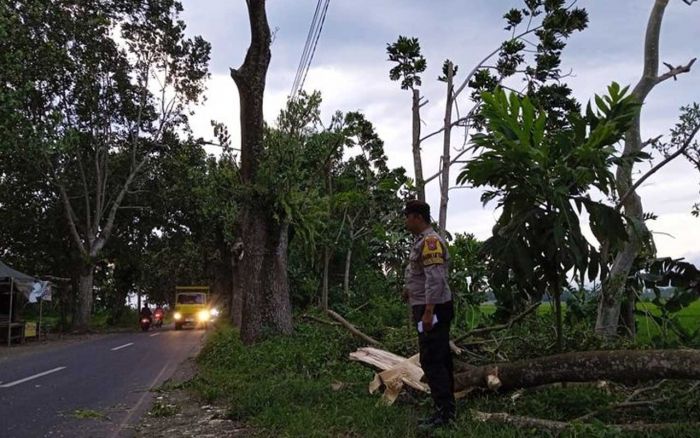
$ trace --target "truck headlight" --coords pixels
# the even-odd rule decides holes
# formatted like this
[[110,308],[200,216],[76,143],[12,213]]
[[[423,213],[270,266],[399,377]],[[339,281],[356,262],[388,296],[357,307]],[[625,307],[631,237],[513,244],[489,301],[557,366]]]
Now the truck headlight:
[[215,309],[212,309],[210,313],[212,317],[215,317],[219,316],[219,312],[220,313],[218,309],[214,308]]
[[173,316],[175,320],[179,320],[182,319],[182,314],[178,312],[175,312]]
[[198,318],[201,322],[205,322],[209,320],[210,316],[210,314],[208,310],[203,310],[198,313]]

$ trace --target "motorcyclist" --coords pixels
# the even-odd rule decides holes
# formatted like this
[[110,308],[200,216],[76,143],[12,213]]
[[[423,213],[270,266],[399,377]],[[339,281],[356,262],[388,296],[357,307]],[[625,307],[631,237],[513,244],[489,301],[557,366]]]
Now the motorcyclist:
[[154,311],[154,316],[156,320],[156,321],[160,321],[162,324],[162,322],[164,318],[164,311],[163,309],[159,304]]
[[153,321],[152,316],[153,316],[152,312],[146,303],[140,311],[140,318],[148,318],[151,323]]

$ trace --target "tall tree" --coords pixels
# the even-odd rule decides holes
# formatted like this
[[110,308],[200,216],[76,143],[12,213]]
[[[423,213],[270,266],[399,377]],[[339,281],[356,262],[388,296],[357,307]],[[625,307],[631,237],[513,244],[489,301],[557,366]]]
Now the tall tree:
[[[458,86],[449,82],[449,77],[456,75],[456,67],[448,59],[443,66],[443,75],[438,79],[446,83],[447,93],[445,117],[441,128],[421,137],[420,110],[427,102],[421,102],[419,87],[421,83],[419,74],[425,70],[426,62],[420,52],[420,42],[415,38],[400,37],[394,44],[388,45],[389,60],[398,64],[389,72],[392,80],[401,80],[402,88],[413,90],[413,138],[412,147],[416,171],[416,186],[419,198],[424,200],[424,186],[437,178],[440,185],[440,203],[439,224],[441,232],[445,233],[449,200],[450,168],[472,149],[466,147],[470,133],[469,127],[480,128],[480,92],[493,90],[500,85],[505,86],[509,79],[516,75],[521,76],[525,84],[520,92],[529,96],[536,104],[559,109],[549,112],[552,124],[558,119],[565,122],[565,114],[570,110],[578,109],[577,103],[571,96],[571,91],[562,80],[566,75],[561,72],[561,54],[566,45],[566,41],[574,32],[584,30],[589,20],[585,9],[574,7],[576,0],[567,5],[565,0],[524,0],[524,7],[510,9],[504,16],[510,37],[489,53],[470,70]],[[443,152],[440,157],[439,170],[432,175],[424,178],[422,170],[421,145],[439,133],[443,133]],[[464,145],[453,155],[450,150],[452,146],[452,130],[459,126],[465,129]],[[460,97],[466,88],[471,88],[471,108],[465,113],[460,114],[458,103]],[[533,34],[536,42],[531,41]]]
[[94,268],[113,232],[118,213],[124,211],[128,197],[137,189],[144,170],[167,151],[168,139],[176,136],[175,132],[186,126],[186,106],[200,97],[207,72],[209,45],[199,37],[188,39],[184,37],[184,23],[177,18],[183,7],[175,0],[149,2],[113,0],[98,3],[17,1],[4,10],[15,22],[4,41],[23,67],[9,78],[9,93],[14,94],[13,109],[33,128],[30,137],[19,137],[25,148],[33,148],[39,163],[46,166],[48,177],[59,194],[72,239],[80,259],[78,297],[79,309],[74,320],[77,329],[87,329],[92,308]]
[[414,165],[415,184],[417,195],[419,200],[425,201],[425,182],[423,176],[421,149],[421,128],[420,109],[428,102],[422,102],[420,91],[422,80],[420,74],[426,70],[427,63],[421,52],[420,44],[417,38],[412,38],[400,36],[395,43],[386,45],[390,61],[397,64],[390,71],[390,79],[394,81],[401,81],[401,89],[412,91],[412,149]]
[[450,186],[450,158],[451,152],[452,114],[454,103],[454,77],[457,71],[457,67],[449,60],[446,60],[443,67],[443,76],[438,79],[444,81],[447,89],[446,104],[443,128],[443,153],[440,160],[441,167],[440,186],[440,197],[439,220],[438,224],[439,230],[443,237],[447,237],[447,214]]
[[[616,182],[618,197],[622,197],[625,215],[632,220],[629,230],[630,239],[618,253],[609,255],[613,258],[611,267],[604,282],[599,304],[595,330],[599,334],[607,337],[616,336],[619,323],[622,303],[625,297],[625,285],[631,269],[644,241],[649,238],[649,233],[644,223],[644,212],[641,199],[635,190],[628,193],[634,186],[632,176],[633,162],[627,161],[619,166],[616,173]],[[694,60],[685,65],[670,68],[668,72],[659,75],[659,52],[661,25],[670,0],[655,0],[647,26],[644,48],[644,65],[642,77],[631,93],[641,103],[645,102],[649,94],[657,85],[682,73],[688,72],[693,64]],[[629,156],[641,153],[649,143],[641,141],[641,116],[638,115],[626,133],[623,154]],[[628,306],[627,314],[631,315],[634,310],[635,297],[629,296],[627,300]],[[604,250],[604,257],[608,257],[609,250]]]
[[241,287],[244,292],[241,337],[246,344],[260,339],[264,328],[281,333],[290,333],[292,329],[292,320],[287,271],[289,221],[284,217],[276,217],[268,208],[268,202],[256,192],[255,185],[259,167],[264,151],[264,133],[263,102],[267,71],[271,57],[271,35],[266,13],[266,0],[246,0],[252,39],[244,61],[240,69],[231,69],[231,75],[239,91],[241,132],[241,163],[240,170],[241,180],[248,192],[246,202],[242,203],[240,219],[237,229],[242,245],[239,268]]

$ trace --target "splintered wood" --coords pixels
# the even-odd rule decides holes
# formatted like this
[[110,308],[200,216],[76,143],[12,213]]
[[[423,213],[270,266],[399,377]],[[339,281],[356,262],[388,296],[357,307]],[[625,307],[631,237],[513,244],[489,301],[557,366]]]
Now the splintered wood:
[[368,364],[373,366],[383,371],[376,374],[374,379],[369,386],[369,392],[374,393],[384,385],[385,389],[381,400],[388,405],[392,405],[405,385],[429,394],[430,390],[427,384],[420,381],[424,374],[419,364],[419,356],[415,355],[409,358],[405,358],[383,350],[371,347],[365,347],[349,354],[350,359]]

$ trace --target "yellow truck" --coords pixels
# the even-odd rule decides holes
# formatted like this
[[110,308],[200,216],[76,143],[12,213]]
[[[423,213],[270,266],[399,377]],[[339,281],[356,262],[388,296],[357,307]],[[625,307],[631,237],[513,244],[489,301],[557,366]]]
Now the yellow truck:
[[175,305],[173,317],[176,330],[180,330],[184,326],[189,324],[198,327],[206,328],[212,317],[212,313],[208,302],[209,294],[209,288],[206,286],[177,286],[176,290]]

